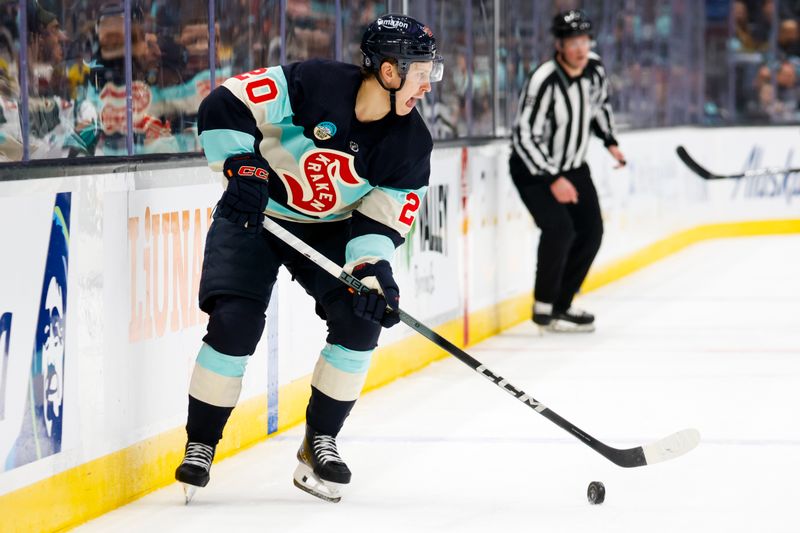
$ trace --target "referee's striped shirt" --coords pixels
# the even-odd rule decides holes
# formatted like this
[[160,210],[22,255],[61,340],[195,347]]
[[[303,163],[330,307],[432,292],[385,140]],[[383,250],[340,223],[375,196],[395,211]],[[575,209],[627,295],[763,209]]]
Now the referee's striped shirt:
[[533,72],[520,96],[519,109],[512,136],[512,173],[515,165],[523,164],[530,174],[543,177],[545,181],[552,182],[565,171],[577,168],[584,164],[588,147],[590,130],[608,146],[617,144],[613,116],[609,100],[609,93],[605,70],[598,55],[592,52],[587,66],[581,76],[572,79],[554,58],[544,63]]

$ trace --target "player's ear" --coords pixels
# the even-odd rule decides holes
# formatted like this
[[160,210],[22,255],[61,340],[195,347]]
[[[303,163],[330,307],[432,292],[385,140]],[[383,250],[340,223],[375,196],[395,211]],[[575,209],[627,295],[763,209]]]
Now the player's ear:
[[393,87],[399,78],[399,74],[395,65],[388,61],[384,61],[381,65],[380,70],[380,75],[381,75],[385,85],[388,87]]

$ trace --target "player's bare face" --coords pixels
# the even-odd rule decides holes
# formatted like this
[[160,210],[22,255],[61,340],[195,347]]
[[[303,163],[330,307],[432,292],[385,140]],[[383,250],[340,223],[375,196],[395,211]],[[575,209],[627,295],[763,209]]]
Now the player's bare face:
[[587,66],[591,49],[591,38],[587,35],[572,37],[561,40],[558,46],[558,50],[561,55],[562,59],[570,68],[581,71]]
[[407,115],[414,108],[418,101],[424,98],[424,94],[431,91],[431,73],[433,66],[433,62],[415,62],[410,65],[403,86],[396,94],[397,110],[397,114],[402,115]]

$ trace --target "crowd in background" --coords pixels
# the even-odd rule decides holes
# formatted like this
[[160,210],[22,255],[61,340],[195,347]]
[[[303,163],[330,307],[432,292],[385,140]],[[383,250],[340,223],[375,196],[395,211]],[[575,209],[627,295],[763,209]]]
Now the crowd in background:
[[[195,122],[197,106],[210,89],[208,20],[206,12],[189,2],[156,0],[133,2],[130,26],[131,82],[127,84],[125,72],[124,2],[48,0],[28,1],[25,13],[27,32],[23,49],[20,42],[18,2],[2,0],[2,26],[0,33],[0,97],[2,101],[0,123],[0,160],[11,161],[22,159],[23,144],[20,132],[27,131],[29,159],[47,159],[84,156],[187,152],[198,150]],[[27,82],[27,116],[23,116],[21,94]],[[131,110],[132,136],[128,130],[129,101]],[[224,79],[224,67],[216,74]],[[24,80],[19,73],[24,68]]]
[[735,73],[735,105],[744,120],[763,122],[794,122],[800,120],[800,108],[798,104],[798,70],[800,66],[800,2],[793,0],[738,0],[733,3],[730,19],[731,33],[730,45],[731,53],[730,61]]
[[[196,109],[207,93],[229,76],[255,68],[317,57],[360,63],[359,43],[364,26],[379,15],[403,10],[432,26],[445,60],[445,76],[420,106],[436,140],[506,136],[513,122],[520,92],[530,71],[553,55],[553,44],[548,29],[555,11],[581,6],[595,22],[595,47],[609,71],[613,102],[620,127],[636,128],[691,124],[725,124],[752,121],[786,122],[799,120],[797,69],[800,63],[800,0],[597,0],[583,3],[571,0],[293,0],[216,0],[213,14],[214,46],[211,50],[208,0],[131,0],[130,39],[127,49],[123,0],[0,0],[0,162],[71,157],[197,152]],[[125,56],[130,49],[130,80],[126,79]]]

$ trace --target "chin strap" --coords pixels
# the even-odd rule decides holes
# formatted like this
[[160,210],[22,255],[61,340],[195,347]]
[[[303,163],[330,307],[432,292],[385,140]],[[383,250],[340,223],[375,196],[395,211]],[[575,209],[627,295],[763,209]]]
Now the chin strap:
[[405,78],[401,76],[401,84],[397,89],[393,89],[386,86],[383,82],[381,78],[379,73],[375,73],[375,77],[383,89],[384,88],[389,94],[391,111],[397,116],[400,116],[397,112],[396,101],[396,94],[403,86],[405,82]]

